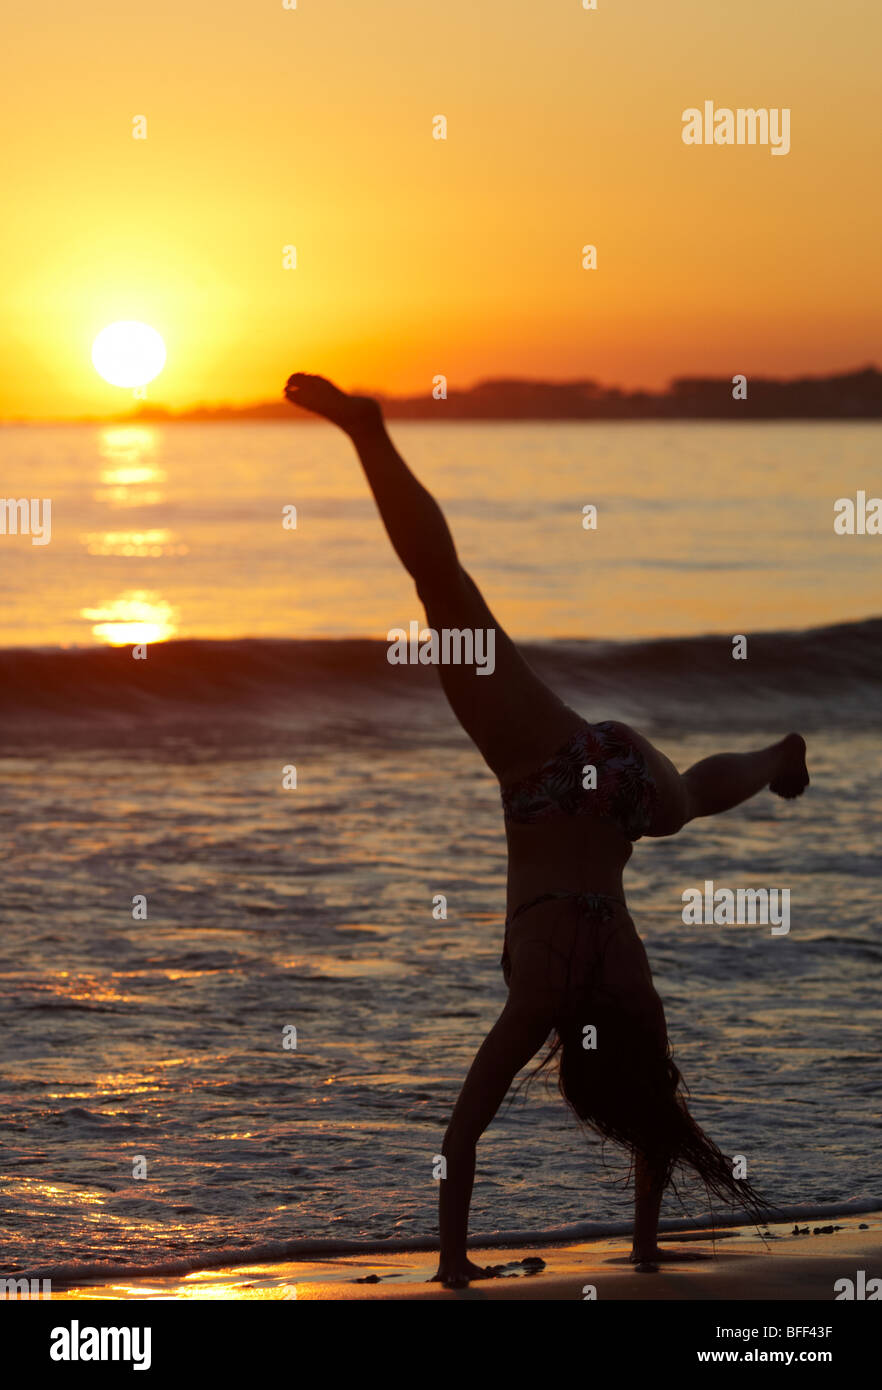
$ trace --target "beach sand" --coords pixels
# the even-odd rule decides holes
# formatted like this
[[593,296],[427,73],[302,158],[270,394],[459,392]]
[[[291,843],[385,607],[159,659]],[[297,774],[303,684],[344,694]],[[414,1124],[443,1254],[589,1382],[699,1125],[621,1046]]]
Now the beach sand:
[[[663,1245],[695,1256],[686,1262],[661,1268],[659,1274],[637,1274],[628,1262],[629,1242],[621,1238],[503,1250],[471,1249],[470,1256],[478,1265],[503,1265],[501,1277],[476,1282],[461,1290],[449,1290],[427,1283],[437,1264],[433,1251],[347,1256],[322,1264],[304,1261],[219,1268],[178,1276],[89,1285],[53,1290],[53,1298],[64,1300],[364,1300],[505,1299],[560,1300],[585,1299],[585,1286],[593,1286],[598,1300],[803,1301],[831,1302],[836,1296],[834,1285],[839,1279],[855,1280],[862,1269],[866,1280],[882,1277],[882,1212],[856,1218],[822,1223],[827,1232],[792,1235],[793,1225],[770,1225],[765,1243],[754,1230],[670,1233],[661,1237]],[[538,1258],[545,1262],[541,1272],[528,1275],[520,1261]]]

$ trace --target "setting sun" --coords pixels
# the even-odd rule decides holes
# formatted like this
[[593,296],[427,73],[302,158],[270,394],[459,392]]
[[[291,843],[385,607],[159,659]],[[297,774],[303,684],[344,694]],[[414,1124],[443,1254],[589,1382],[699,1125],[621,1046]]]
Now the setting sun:
[[122,387],[141,387],[153,380],[162,370],[166,361],[166,349],[161,335],[152,327],[142,322],[126,320],[110,324],[97,335],[92,345],[92,362],[100,376],[111,385]]

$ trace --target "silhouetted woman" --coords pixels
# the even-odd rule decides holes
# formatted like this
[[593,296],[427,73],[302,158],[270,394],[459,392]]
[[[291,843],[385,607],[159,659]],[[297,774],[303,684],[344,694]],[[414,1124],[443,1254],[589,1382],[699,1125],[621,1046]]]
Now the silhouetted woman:
[[553,1034],[562,1093],[582,1122],[627,1148],[635,1162],[635,1213],[632,1260],[642,1273],[658,1269],[657,1230],[662,1193],[678,1168],[696,1171],[712,1195],[760,1213],[764,1204],[747,1182],[733,1178],[731,1164],[688,1114],[670,1049],[663,1006],[653,984],[647,956],[625,904],[622,875],[637,838],[675,835],[689,820],[726,811],[767,787],[784,798],[799,796],[808,784],[804,740],[795,733],[758,752],[716,754],[681,774],[643,735],[616,720],[590,724],[560,700],[536,675],[494,617],[471,577],[462,568],[441,510],[395,450],[385,430],[379,406],[368,398],[347,396],[323,378],[297,373],[286,383],[287,400],[338,424],[354,443],[395,552],[415,582],[430,628],[495,630],[495,671],[480,676],[468,665],[438,665],[441,682],[453,711],[500,782],[509,853],[506,927],[502,966],[509,993],[505,1007],[481,1046],[466,1077],[443,1142],[448,1175],[440,1184],[440,1264],[435,1279],[456,1287],[485,1274],[467,1258],[467,1232],[477,1144],[519,1072]]

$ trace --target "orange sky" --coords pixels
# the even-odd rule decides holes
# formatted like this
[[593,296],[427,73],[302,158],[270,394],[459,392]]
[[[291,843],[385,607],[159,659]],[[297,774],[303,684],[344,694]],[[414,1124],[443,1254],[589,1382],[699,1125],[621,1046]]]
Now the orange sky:
[[[594,376],[608,383],[655,386],[686,372],[816,373],[878,362],[881,318],[878,74],[882,13],[862,0],[744,0],[600,0],[594,13],[575,0],[346,0],[299,0],[298,8],[220,0],[156,0],[147,7],[83,0],[75,6],[7,6],[0,88],[0,173],[7,198],[0,230],[0,418],[58,418],[125,410],[132,393],[103,384],[89,361],[94,334],[115,318],[143,318],[166,338],[169,365],[148,389],[149,400],[178,409],[195,403],[267,399],[299,367],[390,392],[428,391],[437,372],[456,386],[494,375]],[[709,98],[719,106],[791,107],[792,152],[773,158],[768,148],[688,147],[681,141],[682,111]],[[598,271],[582,271],[579,252],[587,241],[598,245]],[[448,140],[432,140],[432,117],[447,116]],[[283,245],[297,245],[298,269],[282,269]],[[147,115],[147,140],[131,138],[135,115]]]

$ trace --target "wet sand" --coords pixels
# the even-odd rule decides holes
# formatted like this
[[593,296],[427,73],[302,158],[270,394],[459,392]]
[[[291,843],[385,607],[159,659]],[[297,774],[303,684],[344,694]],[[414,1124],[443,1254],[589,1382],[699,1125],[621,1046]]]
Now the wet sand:
[[[528,1246],[518,1249],[472,1249],[469,1254],[477,1264],[501,1266],[499,1277],[475,1282],[463,1290],[449,1290],[427,1283],[437,1264],[431,1251],[341,1257],[323,1264],[303,1261],[221,1268],[174,1276],[53,1290],[53,1298],[64,1300],[255,1300],[488,1299],[573,1300],[594,1296],[604,1300],[834,1301],[837,1281],[882,1278],[882,1213],[809,1226],[809,1234],[792,1235],[793,1225],[770,1225],[765,1243],[755,1230],[671,1233],[662,1236],[661,1246],[688,1254],[686,1262],[662,1267],[657,1274],[637,1274],[628,1261],[629,1242],[620,1238],[561,1245]],[[538,1273],[529,1272],[537,1259],[545,1263]]]

